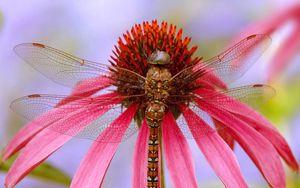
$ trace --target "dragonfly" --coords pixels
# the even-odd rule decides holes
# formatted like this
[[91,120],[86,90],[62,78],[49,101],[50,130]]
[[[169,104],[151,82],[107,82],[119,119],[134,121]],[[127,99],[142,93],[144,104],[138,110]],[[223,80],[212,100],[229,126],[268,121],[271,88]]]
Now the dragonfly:
[[[85,81],[93,78],[107,81],[102,85],[96,85],[90,81],[90,94],[84,96],[80,95],[33,94],[16,99],[11,103],[11,109],[22,116],[31,121],[42,124],[39,120],[41,116],[48,116],[54,121],[44,128],[74,137],[88,139],[100,142],[118,142],[126,140],[136,133],[141,128],[142,120],[146,122],[150,131],[148,146],[148,166],[147,177],[148,187],[157,188],[158,184],[159,145],[162,125],[166,112],[171,110],[183,135],[187,138],[194,138],[183,116],[178,109],[180,105],[185,104],[204,120],[209,122],[209,116],[197,106],[195,100],[200,99],[217,104],[232,103],[230,99],[248,103],[267,100],[275,95],[275,91],[271,86],[260,84],[249,85],[233,88],[226,87],[231,83],[244,75],[247,71],[270,45],[271,40],[269,36],[262,34],[255,34],[247,37],[218,55],[214,57],[196,64],[187,66],[173,76],[167,66],[172,63],[170,56],[166,51],[155,50],[147,59],[148,68],[143,75],[124,67],[113,64],[109,65],[83,59],[43,44],[33,43],[26,43],[17,45],[14,50],[20,57],[34,68],[53,81],[72,88]],[[213,94],[203,96],[196,92],[201,86],[201,80],[206,77],[212,77],[223,82],[218,89],[218,93],[231,97],[225,100]],[[132,103],[138,104],[138,109],[133,119],[125,132],[120,126],[113,123]],[[91,123],[86,124],[82,122],[70,127],[62,123],[57,124],[53,122],[61,121],[69,114],[75,114],[83,119],[87,113],[94,114]],[[221,131],[224,127],[211,124],[213,130],[199,135],[204,136]],[[108,128],[114,130],[112,134],[103,134]],[[100,94],[94,91],[103,90],[105,94]],[[54,115],[58,110],[61,116]]]

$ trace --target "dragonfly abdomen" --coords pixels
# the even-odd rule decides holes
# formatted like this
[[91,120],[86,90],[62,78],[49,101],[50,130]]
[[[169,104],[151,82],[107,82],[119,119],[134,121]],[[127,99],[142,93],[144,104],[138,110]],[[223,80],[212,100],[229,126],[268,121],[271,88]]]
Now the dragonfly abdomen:
[[145,113],[150,132],[148,143],[148,165],[147,178],[147,182],[148,188],[157,188],[158,186],[158,177],[159,155],[159,135],[160,131],[161,123],[164,117],[165,112],[165,108],[164,104],[157,102],[150,102],[147,107]]
[[148,144],[148,163],[147,180],[147,184],[148,188],[157,188],[158,186],[158,178],[159,154],[159,142],[158,138],[159,132],[159,128],[157,127],[155,128],[150,128],[150,134]]

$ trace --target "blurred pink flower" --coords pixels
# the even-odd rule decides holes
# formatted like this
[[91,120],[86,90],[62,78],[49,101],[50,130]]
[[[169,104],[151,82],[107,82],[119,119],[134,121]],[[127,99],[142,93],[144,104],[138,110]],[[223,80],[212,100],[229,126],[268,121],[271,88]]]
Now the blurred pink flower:
[[252,24],[243,31],[234,41],[236,41],[247,36],[252,33],[263,33],[268,35],[272,35],[288,24],[292,25],[292,31],[288,33],[287,37],[285,37],[281,45],[276,51],[271,59],[267,69],[268,73],[267,80],[270,81],[277,77],[288,65],[291,61],[294,56],[299,53],[300,43],[300,4],[296,4],[279,12],[275,14],[271,14],[271,16],[267,18]]
[[[227,83],[242,76],[260,54],[250,55],[250,61],[241,62],[253,48],[259,48],[268,41],[268,37],[264,35],[253,35],[246,38],[228,50],[202,64],[201,58],[191,58],[197,47],[188,48],[190,38],[182,38],[182,30],[176,32],[176,27],[163,22],[160,26],[155,20],[151,23],[146,22],[141,25],[136,25],[120,39],[115,49],[110,66],[108,70],[102,65],[78,58],[41,44],[24,44],[16,47],[16,52],[34,67],[53,80],[60,83],[67,84],[78,79],[83,81],[78,82],[70,96],[46,95],[36,94],[21,98],[12,103],[12,109],[19,110],[21,106],[25,112],[25,116],[29,118],[43,107],[43,113],[30,122],[13,138],[4,151],[4,159],[7,159],[20,150],[20,154],[7,174],[5,182],[6,187],[13,187],[33,169],[37,166],[74,136],[83,137],[95,140],[82,162],[73,179],[71,187],[100,187],[112,159],[120,142],[137,131],[139,132],[135,147],[133,170],[133,187],[160,187],[160,168],[162,158],[158,154],[158,161],[152,160],[152,151],[163,152],[165,160],[175,187],[198,187],[190,150],[185,137],[194,138],[199,148],[209,163],[226,187],[248,187],[242,175],[236,158],[232,149],[234,141],[239,143],[255,164],[271,187],[285,188],[285,175],[280,157],[294,170],[298,171],[298,165],[286,141],[272,125],[266,119],[246,105],[237,100],[248,97],[255,97],[273,91],[269,86],[259,84],[230,89],[226,87]],[[168,88],[169,97],[163,102],[167,109],[162,120],[158,122],[161,129],[162,151],[158,144],[149,142],[149,137],[153,128],[149,124],[149,118],[145,112],[150,102],[149,95],[145,95],[145,84],[154,80],[145,80],[149,68],[155,65],[148,64],[149,58],[154,61],[158,58],[157,64],[161,64],[161,56],[150,58],[157,49],[169,53],[172,64],[155,66],[167,66],[173,77],[165,82],[162,90]],[[205,120],[205,114],[210,116],[216,124],[216,128],[211,127]],[[106,94],[98,94],[109,86],[114,86],[115,90]],[[81,74],[98,75],[97,77],[85,79]],[[161,88],[156,86],[151,89],[159,93]],[[113,111],[120,107],[121,111]],[[111,114],[107,115],[111,109]]]

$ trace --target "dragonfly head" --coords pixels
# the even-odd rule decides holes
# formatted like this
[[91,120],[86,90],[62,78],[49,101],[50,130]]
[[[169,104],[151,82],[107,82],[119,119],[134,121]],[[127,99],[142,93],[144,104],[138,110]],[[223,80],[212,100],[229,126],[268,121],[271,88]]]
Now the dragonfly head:
[[155,51],[149,56],[148,61],[147,59],[148,64],[157,65],[165,65],[173,63],[171,61],[170,55],[167,52],[163,51],[155,50],[157,51]]

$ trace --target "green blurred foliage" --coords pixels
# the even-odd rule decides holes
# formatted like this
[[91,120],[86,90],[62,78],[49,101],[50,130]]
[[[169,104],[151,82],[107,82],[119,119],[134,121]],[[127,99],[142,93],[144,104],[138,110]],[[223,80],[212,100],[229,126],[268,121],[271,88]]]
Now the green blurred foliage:
[[[69,186],[71,182],[71,178],[59,169],[50,164],[46,162],[45,162],[41,164],[30,173],[29,176],[42,180],[63,185]],[[1,158],[0,161],[0,172],[7,173],[10,167],[12,166],[13,162],[17,157],[16,155],[4,162]]]
[[300,103],[300,78],[298,79],[293,81],[287,84],[277,83],[274,86],[277,92],[276,96],[267,103],[266,104],[261,106],[260,111],[269,119],[274,123],[277,125],[284,125],[286,121],[293,116],[295,112],[299,109]]
[[299,173],[295,174],[295,173],[291,174],[288,174],[287,183],[287,188],[299,188],[300,186],[300,177]]
[[3,25],[4,19],[4,17],[0,9],[0,32],[1,30]]
[[195,44],[198,46],[197,55],[198,56],[203,57],[204,61],[205,60],[209,59],[218,55],[226,49],[226,46],[223,44],[226,44],[228,41],[228,39],[224,38],[217,38],[217,39],[206,41],[199,41]]

